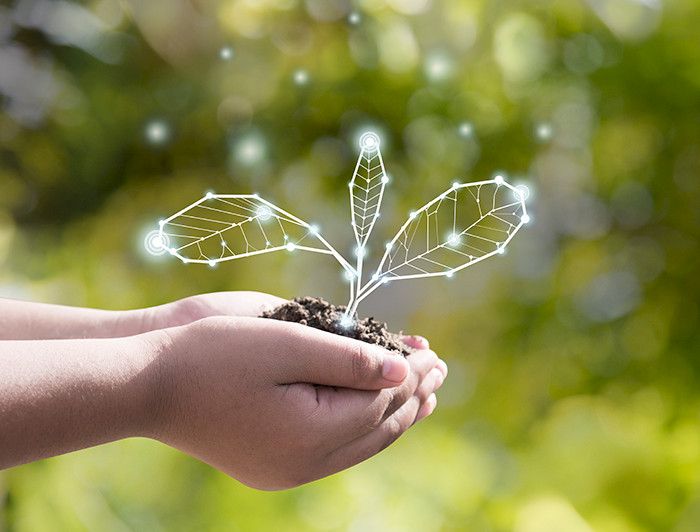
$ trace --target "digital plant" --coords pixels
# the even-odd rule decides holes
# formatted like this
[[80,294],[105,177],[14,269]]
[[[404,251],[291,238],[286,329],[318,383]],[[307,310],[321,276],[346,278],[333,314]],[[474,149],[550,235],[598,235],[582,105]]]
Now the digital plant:
[[210,193],[159,223],[159,229],[146,236],[146,247],[153,254],[169,253],[187,263],[203,263],[213,266],[220,262],[269,252],[302,250],[332,255],[344,270],[350,285],[349,303],[339,325],[350,327],[359,303],[381,286],[391,281],[436,276],[452,277],[456,272],[505,251],[506,246],[520,228],[529,221],[525,203],[529,190],[523,185],[513,187],[500,174],[489,180],[463,184],[457,183],[410,215],[398,232],[385,246],[385,251],[379,264],[366,281],[363,269],[369,238],[379,216],[385,188],[389,180],[380,151],[380,138],[374,132],[366,132],[360,138],[360,153],[352,179],[349,184],[352,225],[356,242],[354,266],[323,238],[317,226],[308,223],[255,194],[246,195]]

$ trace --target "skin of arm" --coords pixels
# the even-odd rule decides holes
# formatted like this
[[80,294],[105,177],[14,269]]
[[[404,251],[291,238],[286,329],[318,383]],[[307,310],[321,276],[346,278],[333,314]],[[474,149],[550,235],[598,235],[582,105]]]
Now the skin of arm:
[[182,325],[210,316],[259,316],[264,311],[285,303],[284,299],[266,293],[238,291],[197,295],[151,308],[121,311],[113,311],[74,307],[0,298],[0,340],[26,340],[88,338],[114,338],[136,335],[150,331]]
[[[406,360],[381,348],[295,324],[242,316],[225,316],[236,297],[213,294],[173,305],[162,314],[152,310],[152,324],[163,317],[190,322],[185,325],[122,338],[0,341],[0,469],[132,436],[151,437],[179,449],[215,467],[246,484],[259,489],[285,489],[337,472],[378,453],[418,420],[430,414],[436,405],[435,392],[446,376],[447,368],[419,337],[405,340],[420,350]],[[248,305],[272,306],[281,300],[273,296],[242,294],[237,307],[257,315]]]

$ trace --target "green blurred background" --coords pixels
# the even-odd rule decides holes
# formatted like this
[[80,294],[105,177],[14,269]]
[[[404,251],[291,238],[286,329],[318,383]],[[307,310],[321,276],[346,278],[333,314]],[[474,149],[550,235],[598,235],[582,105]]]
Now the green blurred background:
[[500,172],[529,187],[531,223],[517,235],[504,257],[495,257],[448,279],[397,282],[374,293],[359,309],[399,330],[425,335],[451,367],[435,413],[374,459],[333,477],[285,493],[256,492],[174,450],[147,440],[128,440],[1,472],[2,531],[177,531],[242,530],[551,532],[700,530],[700,343],[699,324],[700,138],[700,8],[697,0],[220,0],[118,1],[19,0],[0,4],[0,296],[117,309],[148,306],[211,290],[262,290],[283,296],[318,295],[343,305],[348,291],[335,260],[315,254],[269,255],[207,267],[146,255],[142,239],[159,221],[210,191],[259,194],[308,221],[318,223],[338,250],[351,250],[347,185],[356,161],[358,135],[370,127],[382,135],[385,164],[391,177],[374,243],[391,237],[408,213],[458,181],[481,180]]

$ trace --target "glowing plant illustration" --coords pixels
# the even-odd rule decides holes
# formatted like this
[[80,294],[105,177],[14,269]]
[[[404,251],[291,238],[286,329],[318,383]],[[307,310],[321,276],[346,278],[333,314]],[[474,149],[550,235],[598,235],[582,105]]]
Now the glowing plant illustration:
[[364,260],[370,235],[379,216],[381,204],[388,179],[380,151],[380,139],[375,133],[367,132],[360,137],[361,150],[352,179],[349,184],[352,224],[356,242],[354,266],[333,248],[321,235],[317,226],[309,224],[257,195],[236,195],[207,193],[204,197],[159,223],[160,227],[146,237],[146,247],[153,254],[169,253],[187,263],[204,263],[213,266],[220,262],[269,252],[302,250],[333,255],[344,269],[350,284],[350,299],[340,325],[347,327],[353,324],[353,316],[359,303],[380,286],[393,280],[437,276],[452,277],[456,272],[496,254],[501,254],[521,226],[529,222],[525,202],[529,192],[525,186],[514,187],[498,175],[490,180],[464,184],[457,183],[419,209],[412,212],[392,240],[385,245],[385,252],[377,268],[365,283],[363,274]]

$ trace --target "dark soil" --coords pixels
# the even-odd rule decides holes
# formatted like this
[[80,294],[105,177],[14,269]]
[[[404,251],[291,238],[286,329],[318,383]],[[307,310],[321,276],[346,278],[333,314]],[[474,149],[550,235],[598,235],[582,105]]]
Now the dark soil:
[[339,322],[346,309],[345,306],[335,306],[321,298],[301,297],[292,300],[270,311],[265,311],[261,317],[299,323],[328,332],[356,339],[401,353],[404,357],[415,351],[400,340],[400,335],[388,331],[385,323],[376,321],[373,317],[359,319],[356,315],[353,326],[346,328],[341,327]]

